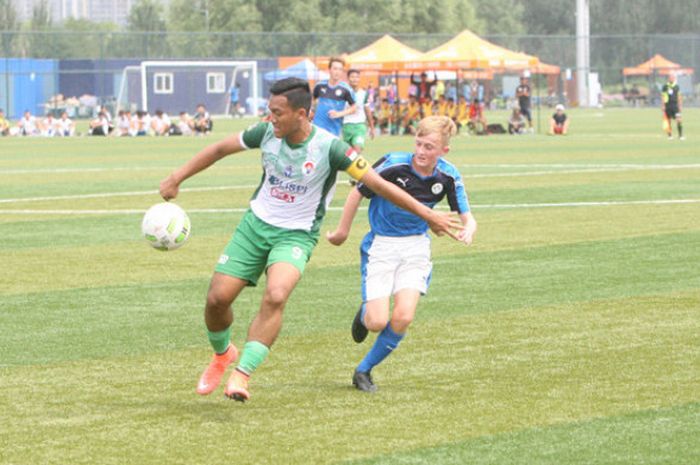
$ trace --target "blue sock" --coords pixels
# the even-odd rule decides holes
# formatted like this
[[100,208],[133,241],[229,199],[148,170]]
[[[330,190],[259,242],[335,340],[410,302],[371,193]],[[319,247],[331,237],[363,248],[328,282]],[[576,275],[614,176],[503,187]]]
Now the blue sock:
[[364,372],[370,372],[372,368],[382,362],[398,345],[405,335],[396,333],[391,328],[389,323],[387,325],[377,338],[373,346],[361,362],[357,368],[357,371]]

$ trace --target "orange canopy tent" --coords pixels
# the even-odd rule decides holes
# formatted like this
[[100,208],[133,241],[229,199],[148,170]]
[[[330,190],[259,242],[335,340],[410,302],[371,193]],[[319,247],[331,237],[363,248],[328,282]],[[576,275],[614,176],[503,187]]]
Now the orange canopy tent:
[[537,57],[510,50],[492,43],[480,37],[468,30],[465,30],[447,42],[425,53],[411,65],[413,69],[437,69],[448,70],[471,69],[499,69],[506,70],[533,68],[540,62]]
[[693,68],[684,68],[680,65],[669,60],[659,54],[655,54],[653,57],[637,66],[633,67],[625,67],[623,70],[623,75],[625,76],[650,75],[655,73],[663,75],[667,75],[673,72],[681,74],[693,74]]
[[388,72],[399,71],[409,69],[407,65],[416,61],[424,53],[405,45],[389,35],[385,35],[366,47],[355,52],[345,56],[345,61],[353,68],[363,70],[383,71]]

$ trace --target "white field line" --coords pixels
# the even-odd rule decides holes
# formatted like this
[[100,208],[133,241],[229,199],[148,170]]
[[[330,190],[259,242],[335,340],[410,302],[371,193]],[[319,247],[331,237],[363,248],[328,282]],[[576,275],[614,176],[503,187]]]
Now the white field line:
[[[685,204],[695,204],[700,203],[700,198],[695,199],[672,199],[650,200],[622,201],[576,202],[542,203],[510,204],[487,204],[471,206],[474,210],[501,209],[518,209],[551,208],[594,207],[639,205],[662,205]],[[41,215],[114,215],[143,214],[146,210],[140,209],[125,209],[75,210],[16,209],[0,210],[0,214]],[[244,213],[249,208],[212,208],[210,209],[188,209],[187,212],[191,214],[200,213]],[[329,207],[328,211],[341,212],[343,207]],[[447,206],[440,206],[436,208],[444,210],[448,208]],[[360,207],[360,210],[366,210],[368,207]]]
[[[159,190],[150,190],[146,191],[136,191],[82,194],[58,196],[32,197],[28,198],[0,199],[0,203],[14,203],[38,201],[46,201],[63,200],[80,199],[101,198],[125,196],[138,196],[159,194]],[[221,186],[211,187],[189,188],[182,188],[179,192],[200,192],[245,189],[252,189],[257,188],[257,185],[239,185],[237,186]]]
[[[668,169],[699,168],[700,164],[656,164],[652,165],[646,164],[579,164],[535,163],[531,164],[523,163],[513,163],[511,164],[463,164],[462,167],[467,168],[471,167],[486,168],[566,168],[589,169],[618,169],[622,168],[631,169]],[[69,173],[87,173],[121,171],[167,171],[171,168],[165,167],[151,166],[134,166],[130,167],[105,167],[83,168],[58,168],[16,169],[0,169],[0,175],[23,174],[37,174],[48,173],[52,174]],[[234,169],[234,167],[221,167],[217,169]]]
[[[503,173],[487,173],[468,175],[463,176],[464,179],[535,176],[555,174],[595,173],[640,170],[667,170],[700,168],[700,164],[670,165],[594,165],[536,164],[531,165],[525,164],[502,165],[462,165],[467,166],[530,167],[558,167],[585,166],[590,168],[570,170],[556,170],[534,171]],[[83,194],[21,198],[12,198],[0,199],[0,204],[7,203],[15,203],[39,201],[71,200],[80,199],[103,198],[126,196],[138,196],[158,194],[158,190],[149,190],[147,191],[136,191]],[[221,186],[193,188],[182,188],[179,192],[200,192],[245,189],[253,189],[259,186],[255,185]],[[343,180],[337,184],[344,184]]]
[[92,173],[101,172],[124,171],[156,171],[169,172],[170,168],[168,167],[143,167],[136,166],[132,167],[108,167],[86,168],[48,168],[26,169],[0,169],[0,175],[7,174],[7,175],[16,174],[37,174],[48,173],[52,174],[69,173]]
[[641,169],[671,169],[694,168],[700,167],[700,164],[638,164],[630,163],[626,164],[582,163],[502,163],[498,164],[465,164],[460,166],[465,167],[494,168],[592,168],[618,168]]

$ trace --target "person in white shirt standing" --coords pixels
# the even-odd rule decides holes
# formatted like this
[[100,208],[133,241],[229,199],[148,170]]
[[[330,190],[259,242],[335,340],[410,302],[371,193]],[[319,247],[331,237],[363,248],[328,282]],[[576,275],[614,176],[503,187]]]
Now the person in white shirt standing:
[[360,79],[360,72],[355,69],[348,70],[348,81],[355,94],[355,100],[356,108],[353,113],[344,117],[342,130],[343,140],[351,146],[356,152],[361,153],[364,147],[368,130],[370,138],[374,139],[374,122],[373,117],[369,103],[368,94],[366,90],[359,87]]

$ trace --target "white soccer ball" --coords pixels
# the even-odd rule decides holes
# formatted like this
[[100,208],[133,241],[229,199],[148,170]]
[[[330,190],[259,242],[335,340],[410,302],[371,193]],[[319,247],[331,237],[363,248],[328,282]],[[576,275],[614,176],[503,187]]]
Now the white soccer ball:
[[142,223],[142,233],[147,242],[153,247],[161,251],[174,250],[184,245],[190,234],[191,226],[190,219],[184,210],[174,203],[164,202],[152,206],[145,214]]

